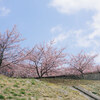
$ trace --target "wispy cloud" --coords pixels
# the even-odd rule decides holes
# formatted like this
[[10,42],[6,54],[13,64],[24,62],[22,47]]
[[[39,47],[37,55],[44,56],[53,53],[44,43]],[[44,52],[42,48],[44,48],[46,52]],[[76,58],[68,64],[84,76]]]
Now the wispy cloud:
[[67,41],[65,43],[69,43],[74,46],[88,48],[86,47],[90,47],[94,44],[97,45],[94,40],[89,38],[90,36],[90,34],[84,35],[83,32],[84,34],[83,30],[79,29],[80,30],[67,30],[61,26],[58,25],[56,26],[51,29],[52,31],[51,32],[56,34],[53,38],[53,39],[57,45],[59,43],[64,43],[64,41]]
[[68,34],[66,34],[66,32],[62,26],[63,25],[58,25],[53,27],[52,27],[50,31],[52,33],[53,37],[52,41],[53,39],[55,43],[56,44],[61,43],[62,42],[68,38]]
[[100,56],[100,54],[99,50],[100,44],[99,45],[100,41],[100,40],[96,40],[95,38],[93,39],[94,38],[90,38],[91,33],[86,34],[85,35],[84,30],[81,29],[77,30],[72,30],[66,31],[66,29],[62,27],[59,27],[63,30],[59,32],[61,33],[54,33],[56,34],[54,38],[53,36],[53,39],[56,45],[62,44],[63,46],[66,45],[67,45],[70,50],[73,49],[75,50],[75,48],[78,48],[79,51],[84,49],[88,49],[86,48],[91,49],[87,52],[90,53],[92,53],[93,54],[95,50],[95,54],[99,53],[97,54],[99,54],[96,60],[96,62],[100,62],[99,60]]
[[67,39],[68,36],[67,35],[62,33],[63,34],[59,34],[56,38],[55,36],[54,41],[57,45],[57,43],[62,42],[66,39]]
[[62,29],[61,25],[57,25],[57,26],[52,27],[50,31],[51,31],[52,34],[59,32],[63,31],[62,30]]
[[[0,5],[0,16],[7,16],[11,11],[11,10],[3,5],[2,6]],[[2,0],[0,0],[0,4],[4,1]]]
[[[51,0],[50,4],[49,2],[49,6],[50,6],[56,9],[59,13],[72,16],[77,13],[81,13],[79,12],[83,10],[88,11],[92,11],[93,13],[92,17],[91,15],[92,20],[88,22],[90,22],[91,23],[85,22],[89,24],[88,25],[86,29],[82,29],[82,26],[81,29],[77,30],[74,30],[72,31],[67,39],[69,38],[69,39],[74,41],[74,43],[70,44],[74,46],[75,44],[77,47],[81,47],[81,49],[84,48],[90,48],[90,52],[93,52],[94,51],[100,55],[100,50],[99,52],[100,48],[99,50],[100,46],[100,7],[99,3],[100,5],[100,0]],[[70,32],[66,31],[66,35],[67,34]],[[100,56],[98,56],[98,60],[100,57]],[[70,31],[73,29],[68,30]],[[82,31],[79,31],[80,30]]]
[[12,11],[8,8],[4,7],[0,7],[0,16],[6,16]]
[[90,28],[94,30],[90,35],[90,38],[94,38],[99,36],[100,38],[100,7],[99,3],[100,5],[100,0],[52,0],[49,5],[57,9],[58,12],[66,14],[73,14],[82,10],[94,11],[95,12],[93,16],[91,16],[92,18],[92,20],[89,26],[90,26]]
[[90,10],[100,10],[100,5],[99,7],[100,1],[100,0],[52,0],[50,4],[50,6],[51,6],[57,9],[57,11],[62,12],[60,13],[72,14],[77,12],[83,9]]

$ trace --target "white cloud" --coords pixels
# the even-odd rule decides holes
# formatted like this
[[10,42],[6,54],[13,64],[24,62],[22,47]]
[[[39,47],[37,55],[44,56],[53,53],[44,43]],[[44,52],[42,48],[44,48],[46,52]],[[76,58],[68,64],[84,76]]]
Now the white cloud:
[[62,33],[63,34],[59,34],[56,38],[55,36],[54,41],[56,44],[65,40],[66,38],[67,40],[67,35]]
[[[54,40],[56,44],[61,43],[62,42],[63,44],[66,39],[67,42],[65,43],[69,43],[74,46],[79,47],[84,47],[85,48],[90,47],[94,44],[96,47],[98,44],[98,42],[92,39],[89,39],[89,35],[85,35],[83,34],[83,30],[79,29],[81,30],[74,30],[66,31],[64,28],[60,27],[62,30],[59,35],[59,33],[52,39]],[[55,32],[57,33],[57,29]]]
[[62,30],[62,29],[61,25],[56,25],[58,26],[52,27],[50,31],[52,32],[50,33],[55,33],[63,31]]
[[100,53],[99,53],[95,51],[92,51],[88,54],[92,56],[95,55],[97,55],[95,59],[96,64],[100,64]]
[[83,9],[90,10],[100,10],[100,5],[99,7],[100,1],[100,0],[52,0],[50,4],[50,6],[51,6],[57,9],[59,12],[68,14],[72,14],[79,11]]
[[100,11],[98,11],[93,17],[93,21],[91,25],[91,28],[95,30],[90,34],[90,38],[94,38],[99,36],[100,38]]
[[11,10],[5,7],[0,7],[0,16],[7,16],[11,11]]
[[95,60],[96,63],[99,64],[100,64],[100,55],[99,53]]
[[59,35],[59,33],[55,36],[54,36],[52,40],[53,40],[57,43],[56,44],[60,43],[65,44],[63,43],[70,45],[68,46],[73,47],[82,48],[80,49],[85,48],[93,48],[90,50],[95,50],[99,48],[100,46],[100,40],[96,40],[95,38],[93,39],[94,38],[90,38],[91,33],[89,34],[84,34],[84,31],[82,29],[78,30],[73,30],[67,31],[63,28],[61,26],[62,30],[60,33]]
[[[79,47],[88,48],[90,49],[90,53],[91,52],[97,51],[95,52],[99,54],[99,56],[95,59],[97,60],[95,61],[100,63],[100,49],[99,51],[100,47],[100,0],[51,0],[50,4],[48,5],[54,8],[60,13],[68,15],[70,14],[70,16],[74,15],[76,13],[81,13],[79,12],[83,10],[88,11],[92,11],[93,13],[94,14],[90,17],[92,18],[91,23],[90,21],[88,22],[89,21],[85,22],[88,23],[87,29],[82,29],[82,26],[80,31],[80,29],[78,30],[73,30],[73,31],[69,33],[70,32],[63,30],[65,29],[61,29],[68,35],[68,34],[70,35],[66,38],[70,40],[68,42],[72,40],[75,42],[71,44],[72,46],[76,45],[79,49]],[[57,36],[59,37],[58,39],[59,41],[60,35]],[[64,39],[62,38],[62,40],[66,40]],[[71,30],[73,29],[69,29]],[[64,37],[63,35],[62,37]]]
[[68,38],[69,36],[69,32],[65,32],[67,31],[64,29],[65,28],[61,26],[63,25],[59,25],[52,27],[50,31],[52,33],[53,37],[52,41],[53,39],[54,41],[54,43],[57,44],[62,42]]
[[73,14],[82,10],[82,9],[86,10],[90,10],[95,12],[93,16],[92,17],[92,21],[90,25],[91,29],[95,30],[90,34],[90,38],[92,38],[92,39],[98,36],[100,36],[100,0],[52,0],[50,4],[50,6],[51,6],[57,9],[57,11],[61,12],[62,13],[69,14]]

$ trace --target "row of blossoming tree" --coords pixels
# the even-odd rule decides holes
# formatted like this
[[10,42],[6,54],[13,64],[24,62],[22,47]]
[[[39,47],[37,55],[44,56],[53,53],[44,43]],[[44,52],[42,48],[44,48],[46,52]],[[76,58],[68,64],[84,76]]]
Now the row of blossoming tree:
[[[12,30],[12,31],[7,30],[5,33],[0,33],[0,72],[1,74],[5,74],[9,76],[20,77],[40,77],[38,78],[49,76],[65,75],[74,74],[74,75],[79,74],[83,76],[84,74],[85,73],[93,71],[93,72],[98,71],[100,72],[100,67],[96,66],[95,65],[94,59],[95,59],[97,55],[90,55],[83,52],[78,53],[80,54],[75,55],[71,55],[69,59],[67,59],[68,55],[64,50],[66,49],[64,48],[59,49],[53,46],[54,42],[52,41],[49,43],[44,43],[35,45],[31,50],[30,50],[23,48],[20,47],[20,42],[24,40],[25,39],[20,39],[20,34],[17,32],[16,27],[15,25]],[[64,65],[67,66],[69,67],[64,67]]]

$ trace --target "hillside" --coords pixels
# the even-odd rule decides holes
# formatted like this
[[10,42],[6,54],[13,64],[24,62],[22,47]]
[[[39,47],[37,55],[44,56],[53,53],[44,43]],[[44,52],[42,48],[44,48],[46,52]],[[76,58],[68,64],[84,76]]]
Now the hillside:
[[31,79],[22,79],[10,78],[0,75],[0,100],[2,99],[5,100],[12,100],[10,99],[15,100],[79,100],[77,99],[81,98],[81,100],[88,100],[85,97],[78,92],[72,89],[67,85],[59,84],[51,83],[53,82],[44,81],[44,78],[43,80]]

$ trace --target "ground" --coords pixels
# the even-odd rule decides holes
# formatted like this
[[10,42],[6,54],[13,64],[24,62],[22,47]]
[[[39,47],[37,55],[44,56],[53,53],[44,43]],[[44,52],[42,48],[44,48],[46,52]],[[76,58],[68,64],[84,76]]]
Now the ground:
[[91,80],[91,84],[81,84],[80,86],[84,88],[89,91],[90,91],[94,94],[100,96],[100,81],[94,81],[96,82],[92,81]]
[[100,80],[79,80],[65,79],[43,79],[41,80],[47,81],[53,83],[61,85],[59,84],[61,84],[69,86],[79,86],[93,93],[94,94],[95,94],[99,96],[100,96]]
[[[92,86],[92,84],[96,86],[100,86],[100,81],[93,81],[81,80],[77,80],[61,79],[25,79],[17,78],[19,79],[13,78],[9,78],[5,76],[0,75],[0,100],[2,99],[7,100],[12,100],[10,99],[15,100],[87,100],[87,98],[85,97],[77,91],[71,88],[71,86],[76,85],[80,85],[84,87],[86,87],[88,84]],[[99,95],[99,92],[100,90],[96,91],[97,94]]]

